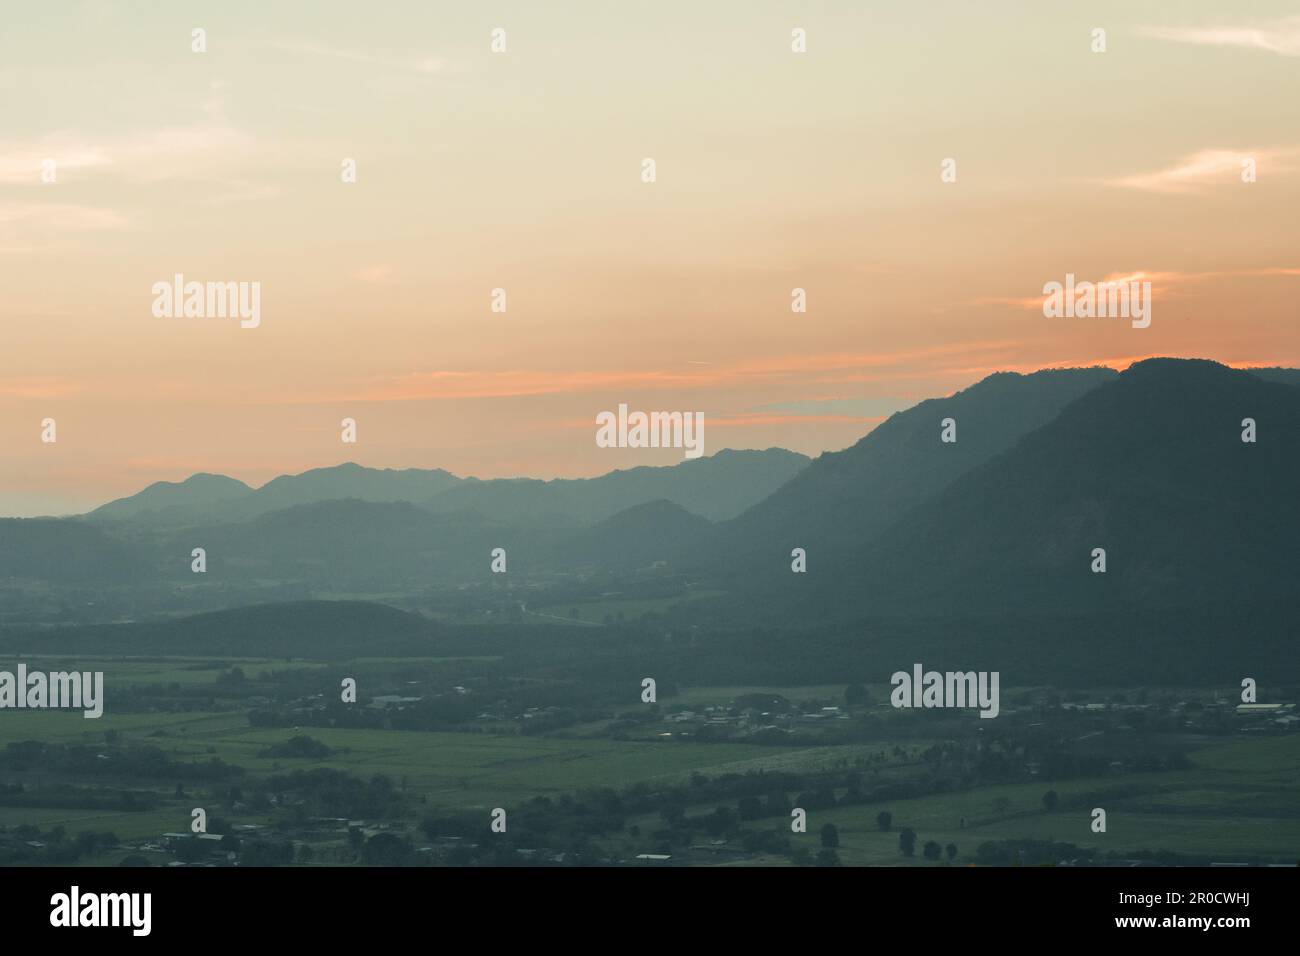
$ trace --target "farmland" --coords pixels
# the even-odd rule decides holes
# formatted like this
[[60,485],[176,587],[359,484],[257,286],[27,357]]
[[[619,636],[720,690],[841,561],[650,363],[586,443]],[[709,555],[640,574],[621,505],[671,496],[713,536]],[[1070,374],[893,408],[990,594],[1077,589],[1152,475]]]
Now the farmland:
[[[508,656],[366,657],[334,664],[306,659],[156,657],[77,659],[80,669],[103,670],[109,693],[103,718],[88,721],[78,711],[7,711],[0,720],[0,779],[11,788],[0,816],[8,835],[110,833],[115,841],[82,861],[108,865],[134,852],[159,861],[161,834],[187,831],[196,806],[228,832],[267,834],[309,857],[345,862],[351,852],[345,833],[307,822],[314,797],[286,795],[284,786],[319,786],[321,771],[385,787],[383,810],[360,818],[364,840],[382,832],[427,850],[423,862],[438,860],[440,832],[472,833],[454,852],[487,852],[486,822],[494,807],[519,812],[511,853],[538,853],[537,847],[575,846],[593,862],[622,862],[648,852],[680,863],[769,865],[831,860],[846,865],[937,865],[990,862],[991,847],[1046,847],[1061,862],[1169,854],[1196,859],[1294,859],[1300,849],[1300,734],[1253,734],[1231,721],[1211,690],[1169,691],[1138,705],[1120,688],[1073,697],[1107,704],[1066,703],[1048,687],[1006,688],[1007,709],[994,734],[972,715],[926,714],[924,721],[889,706],[889,685],[674,686],[665,698],[648,705],[618,686],[595,688],[577,711],[549,701],[570,695],[563,681],[511,676]],[[33,740],[60,758],[37,769],[19,759]],[[337,701],[340,674],[354,674],[364,690],[354,704]],[[113,768],[145,755],[158,770],[148,779]],[[65,655],[23,658],[29,668],[55,670],[72,665]],[[574,818],[591,800],[614,807],[594,825]],[[791,832],[791,810],[807,802],[807,832]],[[1065,749],[1075,762],[1056,768],[1037,754]],[[920,851],[931,842],[950,849],[935,862]],[[904,829],[917,835],[911,856],[899,847]],[[1104,833],[1091,827],[1095,807],[1107,813]]]

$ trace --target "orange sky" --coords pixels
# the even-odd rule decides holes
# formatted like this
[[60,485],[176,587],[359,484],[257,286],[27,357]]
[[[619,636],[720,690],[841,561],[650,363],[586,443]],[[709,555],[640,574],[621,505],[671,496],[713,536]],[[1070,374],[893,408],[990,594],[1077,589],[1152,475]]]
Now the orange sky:
[[[1196,0],[1183,3],[789,3],[478,5],[283,3],[144,7],[94,2],[10,12],[0,44],[0,514],[66,513],[205,469],[253,482],[347,459],[382,467],[443,467],[459,474],[559,476],[682,460],[680,451],[597,448],[594,415],[618,408],[704,412],[705,448],[782,446],[812,454],[850,444],[891,411],[965,386],[994,370],[1128,362],[1152,354],[1208,357],[1234,364],[1300,364],[1300,244],[1291,211],[1300,207],[1300,136],[1291,104],[1300,102],[1300,21],[1288,3],[1253,3],[1245,13]],[[1143,330],[1121,320],[1044,318],[1040,290],[1070,273],[1087,280],[1144,272],[1153,285],[1153,323]],[[236,319],[155,318],[151,286],[180,272],[188,279],[261,283],[261,326],[243,330]],[[340,443],[341,418],[358,420],[358,444]],[[791,313],[792,288],[807,289],[808,312]],[[507,289],[507,312],[489,311],[492,289]],[[44,418],[57,420],[58,443],[39,441]],[[191,52],[191,29],[207,30],[207,53]],[[506,29],[506,53],[490,52],[492,28]],[[807,53],[790,51],[793,28],[807,30]],[[357,183],[341,182],[341,161],[356,158]],[[957,182],[941,182],[940,163],[956,158]],[[1106,29],[1106,53],[1091,52],[1093,28]],[[656,159],[657,181],[640,181],[644,157]],[[56,182],[40,181],[46,158],[56,159]],[[1241,182],[1242,161],[1255,162],[1257,182]]]

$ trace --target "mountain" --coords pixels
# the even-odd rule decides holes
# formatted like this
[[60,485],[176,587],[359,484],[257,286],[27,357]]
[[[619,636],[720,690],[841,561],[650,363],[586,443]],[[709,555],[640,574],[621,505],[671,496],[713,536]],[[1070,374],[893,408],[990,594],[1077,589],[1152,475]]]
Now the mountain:
[[183,559],[170,562],[168,577],[190,580],[189,555],[193,546],[206,549],[208,581],[235,582],[272,581],[355,590],[391,592],[417,590],[453,578],[460,581],[487,574],[491,547],[514,545],[508,533],[475,515],[437,516],[407,502],[372,502],[351,498],[298,505],[265,514],[245,522],[216,524],[177,531],[157,551]]
[[166,655],[210,655],[215,658],[246,656],[344,660],[359,656],[424,655],[435,651],[440,633],[438,626],[422,617],[384,605],[358,601],[300,601],[247,606],[158,621],[84,626],[0,629],[0,651],[8,653]]
[[346,499],[380,503],[400,501],[419,504],[433,513],[475,512],[495,522],[509,522],[524,528],[596,523],[632,506],[661,499],[671,500],[687,510],[710,519],[731,517],[772,492],[809,463],[807,457],[780,448],[760,451],[721,451],[711,456],[662,467],[640,467],[588,479],[462,479],[442,469],[374,469],[351,463],[278,477],[255,490],[236,480],[216,475],[196,475],[180,483],[158,482],[133,496],[108,503],[85,516],[98,523],[127,522],[149,528],[173,528],[240,522],[296,506]]
[[297,475],[279,476],[255,491],[237,480],[215,475],[196,475],[180,483],[159,482],[130,497],[111,502],[91,512],[88,517],[97,521],[129,520],[149,526],[184,526],[215,522],[237,522],[298,505],[350,498],[379,502],[421,500],[461,481],[442,469],[371,469],[350,462],[331,467],[310,470]]
[[32,518],[28,519],[0,519],[0,582],[42,582],[73,587],[105,586],[132,582],[139,577],[142,553],[133,543],[116,540],[98,528],[75,519],[55,518]]
[[[927,500],[957,478],[1009,448],[1023,436],[1050,421],[1074,400],[1118,376],[1107,367],[1040,371],[1032,374],[997,373],[947,398],[932,399],[895,414],[847,450],[824,454],[782,487],[732,521],[721,524],[690,554],[680,556],[702,570],[729,575],[741,581],[785,583],[790,574],[791,550],[798,546],[806,551],[810,570],[836,562],[863,542],[871,540],[910,509]],[[941,423],[950,417],[956,424],[956,442],[941,443]]]
[[698,539],[711,523],[670,501],[659,500],[636,505],[576,533],[561,544],[562,554],[556,556],[556,563],[570,567],[587,565],[597,568],[641,568],[671,557]]
[[1296,369],[1276,367],[1258,367],[1246,369],[1250,374],[1268,381],[1296,386],[1300,386],[1300,369]]
[[[1135,364],[1114,380],[1086,393],[1045,426],[1024,436],[1013,448],[967,473],[870,542],[863,542],[839,565],[822,569],[809,604],[851,615],[868,608],[893,613],[991,613],[1007,616],[1030,611],[1085,613],[1229,604],[1247,607],[1296,598],[1294,572],[1300,550],[1300,390],[1204,360],[1154,359]],[[1094,548],[1106,549],[1106,573],[1092,573]],[[1256,420],[1257,442],[1242,442],[1243,420]]]
[[596,478],[542,480],[526,479],[468,480],[423,503],[428,509],[442,513],[470,509],[503,521],[529,525],[542,515],[552,522],[565,519],[582,524],[594,524],[633,506],[659,500],[671,501],[687,511],[710,520],[725,520],[762,500],[809,465],[808,457],[782,449],[773,448],[764,450],[722,450],[710,456],[661,467],[646,466],[615,471]]
[[296,475],[276,477],[256,491],[257,511],[261,513],[313,502],[351,498],[374,502],[418,502],[460,483],[461,479],[442,469],[372,469],[349,462],[334,467],[315,469]]
[[135,495],[111,501],[90,513],[100,519],[128,519],[148,516],[155,520],[186,520],[194,516],[214,513],[220,506],[241,500],[255,493],[249,486],[235,479],[216,474],[198,473],[181,482],[156,482]]

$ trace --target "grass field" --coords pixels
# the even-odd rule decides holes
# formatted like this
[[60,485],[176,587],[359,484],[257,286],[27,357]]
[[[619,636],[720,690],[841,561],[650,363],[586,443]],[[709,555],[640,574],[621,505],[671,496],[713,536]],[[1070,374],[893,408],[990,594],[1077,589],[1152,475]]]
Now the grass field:
[[699,590],[680,596],[652,599],[618,599],[560,604],[534,608],[528,608],[530,612],[565,619],[574,619],[589,623],[603,623],[607,615],[616,620],[635,620],[649,613],[661,613],[684,602],[719,596],[725,593],[721,591]]
[[[364,778],[383,773],[415,800],[419,812],[478,812],[591,787],[621,788],[636,782],[685,784],[696,772],[710,777],[759,770],[809,772],[871,760],[869,773],[922,774],[919,752],[935,741],[909,737],[895,753],[894,740],[783,747],[732,741],[711,743],[677,739],[628,740],[599,735],[599,724],[540,735],[314,727],[253,728],[245,711],[120,713],[109,706],[101,719],[86,720],[79,711],[13,710],[0,715],[0,747],[22,740],[103,745],[110,730],[120,743],[155,745],[179,762],[219,759],[243,768],[251,780],[298,769],[330,766]],[[839,856],[845,864],[937,865],[921,858],[921,848],[928,840],[958,845],[957,865],[972,862],[979,843],[1007,839],[1056,841],[1123,855],[1141,850],[1164,850],[1234,860],[1253,855],[1300,857],[1300,735],[1249,736],[1184,737],[1189,743],[1189,769],[1001,785],[809,812],[808,834],[796,837],[816,852],[822,825],[832,823],[839,829]],[[0,807],[0,825],[111,831],[132,842],[188,827],[188,807],[200,805],[201,797],[174,798],[175,781],[96,780],[105,786],[153,789],[167,805],[162,809],[136,812]],[[210,686],[220,673],[237,663],[251,679],[267,670],[310,669],[325,665],[253,659],[109,658],[77,662],[79,669],[105,670],[113,685]],[[694,686],[660,702],[667,708],[725,705],[745,694],[778,694],[793,701],[843,701],[844,685],[780,687]],[[303,732],[336,751],[327,758],[268,758],[259,754]],[[917,855],[910,860],[900,856],[897,831],[905,826],[917,831]],[[1107,810],[1107,833],[1092,833],[1090,812],[1095,806]],[[656,815],[627,821],[649,834],[664,826]],[[870,698],[889,715],[887,685],[869,687]],[[893,813],[893,831],[879,832],[875,818],[882,809]],[[1060,794],[1057,810],[1047,812],[1041,798],[1049,788]],[[355,662],[380,667],[405,663],[386,657]],[[59,669],[58,660],[27,661],[31,668]],[[766,829],[789,824],[770,817],[755,824]],[[712,812],[713,803],[691,807],[691,816]],[[265,823],[266,817],[240,816],[238,823]],[[49,784],[29,771],[26,786]],[[449,659],[428,657],[416,662],[433,665]],[[749,861],[760,865],[786,861],[774,858]],[[1122,736],[1109,746],[1120,747],[1133,738]]]
[[[809,813],[807,847],[820,849],[819,830],[829,822],[839,830],[839,856],[846,865],[940,865],[922,859],[921,848],[928,840],[958,845],[957,865],[972,862],[979,843],[1008,839],[1051,840],[1118,854],[1149,850],[1211,855],[1230,862],[1252,854],[1300,856],[1300,735],[1257,739],[1232,738],[1190,753],[1194,769],[1165,773],[987,787],[911,799],[842,807]],[[916,857],[910,861],[900,854],[898,831],[907,826],[917,831]],[[1093,807],[1106,809],[1107,832],[1093,833],[1090,826]],[[1058,791],[1061,805],[1049,814],[1041,799],[1049,788]],[[875,819],[882,809],[892,813],[892,831],[880,832]],[[694,812],[704,813],[712,807],[700,805]]]

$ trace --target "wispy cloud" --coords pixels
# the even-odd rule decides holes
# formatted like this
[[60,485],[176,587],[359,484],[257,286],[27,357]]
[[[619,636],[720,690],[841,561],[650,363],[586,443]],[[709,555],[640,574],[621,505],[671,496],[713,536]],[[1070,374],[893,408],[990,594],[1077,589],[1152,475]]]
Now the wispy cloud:
[[1221,46],[1261,50],[1289,57],[1300,57],[1300,16],[1293,16],[1271,21],[1191,27],[1147,26],[1139,29],[1141,34],[1163,40],[1198,45]]
[[[1219,270],[1192,272],[1168,271],[1139,271],[1124,273],[1111,273],[1096,281],[1104,283],[1150,282],[1154,294],[1158,293],[1164,297],[1177,296],[1179,287],[1192,283],[1228,278],[1300,277],[1300,267],[1262,267],[1253,269]],[[1048,297],[1045,293],[1031,296],[1014,297],[992,296],[970,300],[970,305],[1001,305],[1028,311],[1040,311]],[[1081,276],[1080,281],[1089,277]]]
[[758,406],[754,411],[760,413],[779,413],[789,416],[802,416],[851,420],[861,420],[878,419],[910,406],[911,402],[889,397],[876,398],[834,398],[808,399]]
[[768,426],[827,424],[864,424],[877,425],[884,421],[887,416],[864,416],[828,414],[764,414],[743,413],[735,415],[711,416],[707,420],[710,428],[726,428]]
[[394,402],[489,398],[515,398],[617,391],[704,390],[767,386],[856,383],[918,378],[956,368],[996,367],[1021,344],[1017,341],[983,341],[888,352],[837,352],[775,356],[731,363],[671,369],[572,370],[556,371],[515,369],[434,370],[384,376],[356,382],[352,388],[312,394],[300,390],[289,396],[253,400],[287,404],[306,404],[341,401]]
[[8,398],[31,399],[65,399],[85,391],[84,387],[78,383],[65,379],[53,377],[21,377],[0,380],[0,396]]
[[0,202],[0,237],[4,236],[12,227],[30,228],[35,227],[62,232],[83,232],[122,229],[128,225],[127,218],[115,210],[78,204],[30,202]]
[[251,155],[255,144],[252,136],[224,123],[211,122],[146,130],[105,141],[96,142],[65,132],[25,141],[0,141],[0,184],[39,184],[43,163],[47,158],[55,160],[58,178],[61,182],[67,173],[90,170],[145,183],[165,180],[202,178],[213,171],[227,168],[235,157]]
[[1250,150],[1206,149],[1190,154],[1171,166],[1156,171],[1102,180],[1105,185],[1162,193],[1186,193],[1219,184],[1242,184],[1241,174],[1247,163],[1252,161],[1256,166],[1271,175],[1291,170],[1290,160],[1299,152],[1294,147]]
[[312,40],[296,39],[276,43],[275,48],[283,52],[328,58],[430,76],[449,72],[449,65],[445,59],[428,54],[395,54],[384,52],[367,52],[324,45]]

